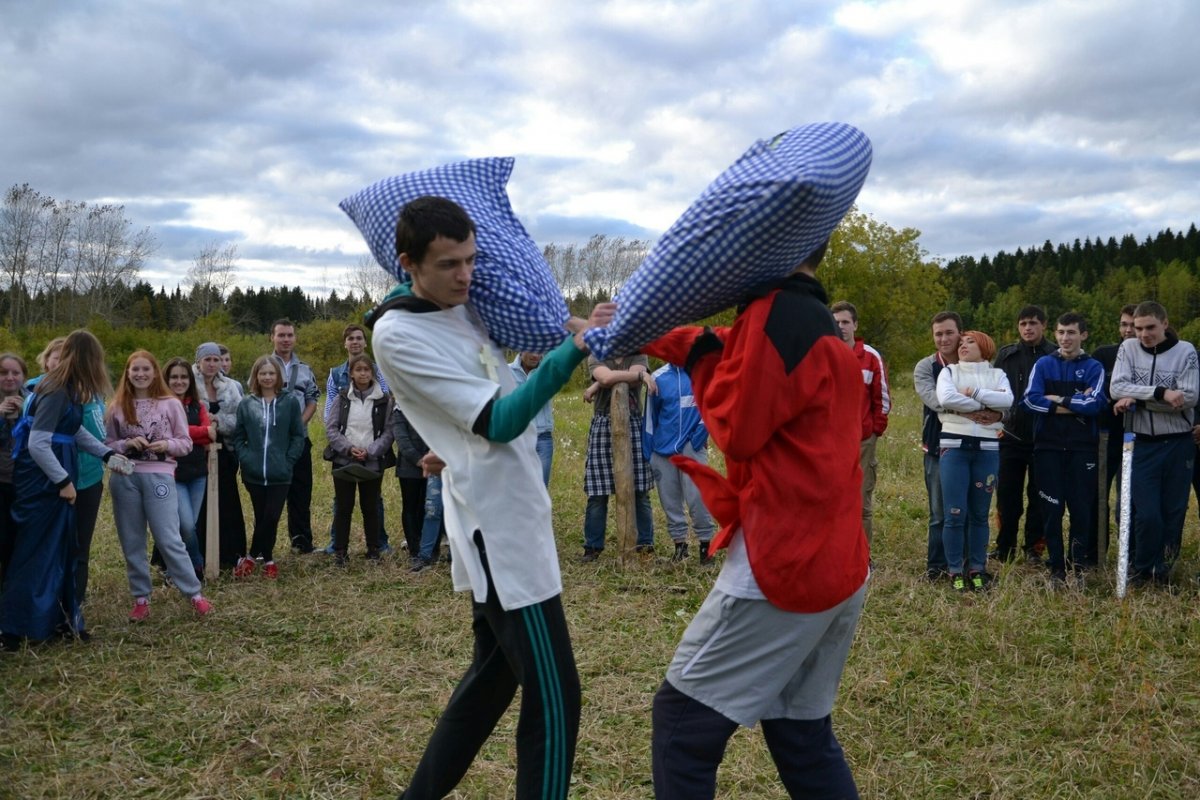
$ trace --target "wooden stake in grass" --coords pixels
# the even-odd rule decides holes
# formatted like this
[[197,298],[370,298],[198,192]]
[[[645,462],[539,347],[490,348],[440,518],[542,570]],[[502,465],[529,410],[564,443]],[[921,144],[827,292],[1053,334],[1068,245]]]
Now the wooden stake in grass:
[[209,580],[215,580],[219,574],[219,510],[217,453],[221,445],[213,441],[207,448],[207,477],[206,494],[207,504],[206,519],[205,578]]
[[612,448],[612,464],[616,502],[615,518],[618,537],[618,563],[623,566],[634,551],[636,526],[635,517],[633,462],[630,435],[629,406],[629,385],[623,382],[615,385],[611,394],[610,429]]
[[1099,439],[1097,466],[1098,493],[1097,498],[1097,563],[1102,567],[1107,563],[1107,549],[1109,533],[1109,516],[1107,466],[1107,451],[1110,434],[1106,431],[1101,431]]

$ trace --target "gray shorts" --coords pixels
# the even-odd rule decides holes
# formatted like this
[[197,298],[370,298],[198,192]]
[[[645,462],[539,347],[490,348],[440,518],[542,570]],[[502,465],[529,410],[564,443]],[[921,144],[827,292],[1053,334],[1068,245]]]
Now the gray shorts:
[[746,600],[713,589],[685,632],[667,672],[667,680],[679,691],[705,704],[744,727],[753,727],[759,720],[784,718],[803,720],[821,719],[831,713],[842,673],[865,600],[866,582],[851,597],[827,611],[811,614],[785,612],[763,600]]

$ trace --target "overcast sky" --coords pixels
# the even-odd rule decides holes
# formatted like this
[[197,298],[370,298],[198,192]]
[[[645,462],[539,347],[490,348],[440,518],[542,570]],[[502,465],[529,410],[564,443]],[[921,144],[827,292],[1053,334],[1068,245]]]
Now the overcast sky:
[[144,276],[173,289],[203,244],[233,242],[239,247],[242,283],[299,285],[316,292],[345,288],[344,274],[368,249],[337,202],[380,177],[473,157],[512,155],[518,160],[508,188],[516,211],[539,243],[582,241],[594,233],[655,238],[752,142],[804,122],[839,120],[861,127],[873,140],[876,158],[858,206],[894,228],[915,227],[928,254],[945,259],[1081,238],[1184,229],[1200,219],[1200,6],[1193,0],[1060,0],[1033,2],[969,0],[628,2],[500,1],[434,2],[363,0],[347,3],[116,0],[67,2],[0,1],[0,180],[5,188],[24,182],[59,200],[122,202],[135,225],[151,227],[160,245]]

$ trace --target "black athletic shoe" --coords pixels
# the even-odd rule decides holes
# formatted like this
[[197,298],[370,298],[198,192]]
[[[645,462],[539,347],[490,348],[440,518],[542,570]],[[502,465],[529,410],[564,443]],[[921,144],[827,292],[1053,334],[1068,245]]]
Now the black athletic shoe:
[[706,541],[699,542],[699,561],[702,566],[707,566],[712,564],[714,560],[714,556],[710,553],[710,542]]
[[688,544],[685,542],[680,542],[675,544],[675,550],[670,560],[673,562],[680,562],[685,561],[688,557]]
[[591,563],[598,560],[602,551],[599,549],[585,547],[582,555],[580,559],[580,563]]

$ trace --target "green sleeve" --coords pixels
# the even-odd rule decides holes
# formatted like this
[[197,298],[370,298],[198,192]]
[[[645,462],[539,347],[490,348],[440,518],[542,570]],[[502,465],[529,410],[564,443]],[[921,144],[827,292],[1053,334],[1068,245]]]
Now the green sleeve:
[[487,440],[499,442],[509,442],[521,435],[533,420],[542,407],[565,385],[578,365],[584,360],[586,353],[575,346],[572,337],[568,337],[561,345],[545,356],[539,366],[532,372],[524,383],[511,393],[492,400],[486,433]]

